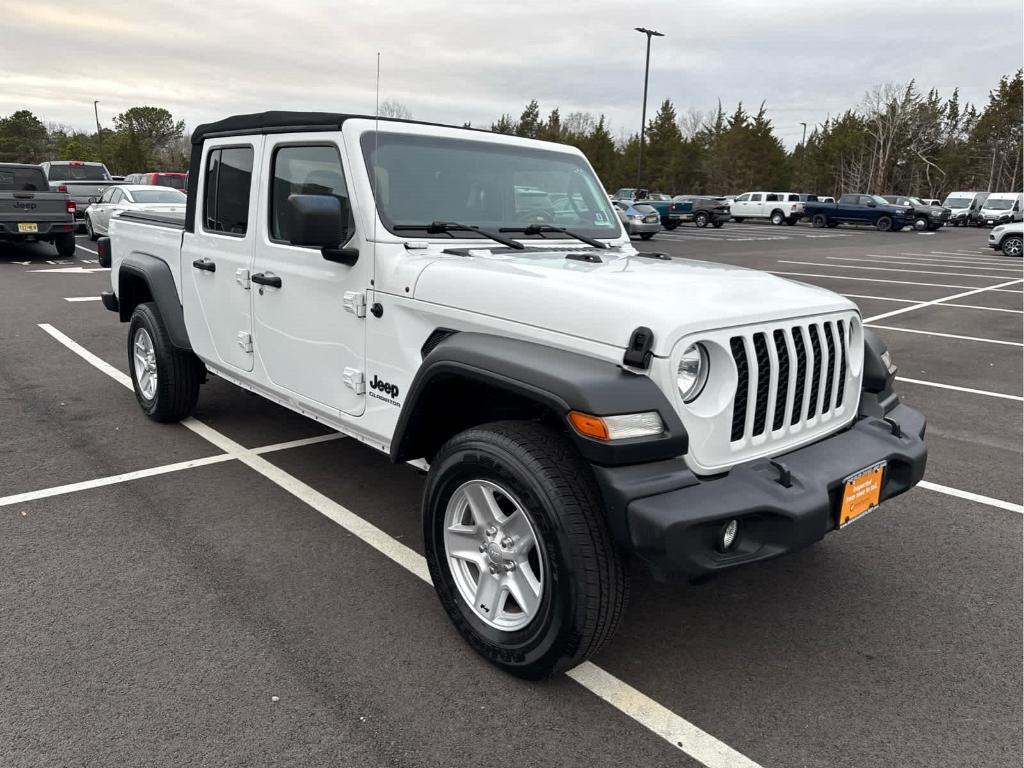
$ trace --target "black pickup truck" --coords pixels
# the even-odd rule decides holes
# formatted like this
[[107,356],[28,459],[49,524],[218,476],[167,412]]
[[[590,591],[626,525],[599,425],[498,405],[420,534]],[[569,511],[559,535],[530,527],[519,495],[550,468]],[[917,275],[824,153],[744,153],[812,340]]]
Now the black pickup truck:
[[913,228],[917,231],[935,231],[939,229],[949,220],[950,210],[939,205],[930,203],[916,197],[896,195],[886,195],[882,197],[890,204],[900,206],[911,206],[914,210]]
[[0,163],[0,242],[11,242],[16,243],[41,241],[53,243],[61,257],[69,258],[74,255],[76,247],[74,235],[75,223],[74,215],[75,205],[66,193],[50,191],[49,184],[42,168],[37,165],[9,163]]
[[893,205],[880,196],[856,193],[842,195],[837,203],[804,202],[804,217],[810,220],[814,227],[836,227],[840,223],[873,225],[880,231],[899,231],[908,225],[912,224],[915,218],[915,208],[909,205]]

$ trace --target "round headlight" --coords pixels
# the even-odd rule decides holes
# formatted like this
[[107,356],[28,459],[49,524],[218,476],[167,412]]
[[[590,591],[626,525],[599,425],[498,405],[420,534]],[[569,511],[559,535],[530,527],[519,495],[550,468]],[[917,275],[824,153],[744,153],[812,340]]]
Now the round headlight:
[[677,386],[684,403],[693,402],[701,392],[706,382],[709,368],[707,352],[701,343],[694,343],[687,347],[680,359],[677,371]]

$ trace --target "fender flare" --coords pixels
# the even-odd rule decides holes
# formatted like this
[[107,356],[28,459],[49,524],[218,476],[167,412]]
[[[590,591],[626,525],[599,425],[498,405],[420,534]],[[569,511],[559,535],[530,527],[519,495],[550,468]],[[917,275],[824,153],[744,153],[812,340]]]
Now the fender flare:
[[119,315],[122,322],[129,321],[136,305],[141,302],[131,300],[130,291],[125,291],[126,275],[140,280],[146,285],[163,321],[172,345],[181,350],[191,350],[184,319],[183,310],[170,266],[164,261],[148,254],[133,253],[125,257],[119,265],[118,280]]
[[[457,332],[449,335],[427,354],[415,376],[401,410],[391,445],[391,459],[396,462],[422,458],[423,432],[429,429],[430,414],[444,405],[444,382],[459,379],[504,391],[538,406],[557,417],[584,458],[592,463],[610,466],[641,463],[680,456],[687,451],[688,437],[679,416],[660,388],[648,376],[627,371],[617,364],[531,342],[475,332]],[[602,416],[657,411],[666,430],[659,436],[625,440],[609,443],[582,436],[568,425],[567,416],[571,409]]]

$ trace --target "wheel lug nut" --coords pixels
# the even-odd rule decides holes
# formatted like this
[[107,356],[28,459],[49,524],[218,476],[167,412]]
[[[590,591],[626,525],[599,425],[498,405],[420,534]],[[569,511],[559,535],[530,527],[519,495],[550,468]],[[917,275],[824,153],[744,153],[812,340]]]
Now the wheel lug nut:
[[497,532],[497,528],[494,526],[489,526],[486,530],[486,535],[490,537],[490,536],[494,536]]
[[493,564],[489,566],[489,572],[493,575],[497,573],[497,567]]
[[506,561],[504,564],[504,570],[509,573],[515,570],[516,566],[515,561]]
[[514,544],[513,538],[506,536],[501,540],[501,546],[506,549],[511,549]]
[[487,549],[486,544],[480,544],[478,548],[478,549],[480,553],[484,553]]

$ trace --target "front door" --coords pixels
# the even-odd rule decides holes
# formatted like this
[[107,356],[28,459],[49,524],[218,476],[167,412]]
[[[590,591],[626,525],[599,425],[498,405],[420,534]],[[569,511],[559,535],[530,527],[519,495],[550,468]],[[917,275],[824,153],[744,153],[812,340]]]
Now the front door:
[[193,232],[184,232],[182,246],[181,285],[186,328],[194,350],[203,359],[242,371],[252,371],[254,366],[249,274],[253,251],[258,186],[252,183],[254,177],[259,179],[259,161],[263,138],[243,140],[219,139],[204,144],[203,170],[196,192],[197,200]]
[[262,165],[267,169],[268,184],[264,185],[259,238],[252,270],[255,349],[272,385],[283,395],[300,395],[308,406],[333,416],[341,412],[357,416],[363,414],[366,384],[364,370],[365,336],[365,293],[372,277],[372,254],[363,252],[352,267],[326,260],[318,248],[292,245],[289,240],[289,195],[321,195],[339,198],[347,225],[341,246],[354,242],[355,230],[338,133],[305,133],[268,136],[263,151]]

